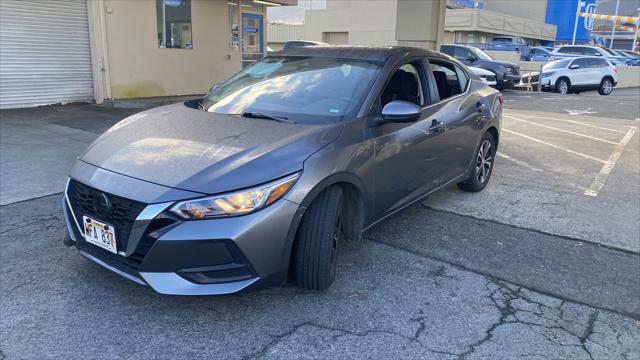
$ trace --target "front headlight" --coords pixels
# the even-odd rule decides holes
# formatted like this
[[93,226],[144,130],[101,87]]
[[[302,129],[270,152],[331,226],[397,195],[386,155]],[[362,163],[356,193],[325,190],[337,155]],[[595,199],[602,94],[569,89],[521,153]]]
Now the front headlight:
[[300,173],[297,173],[260,186],[235,192],[179,202],[170,209],[171,212],[185,219],[199,219],[223,217],[246,214],[263,208],[273,203],[284,196],[295,183],[299,177]]
[[544,72],[546,73],[542,73],[542,78],[546,78],[551,76],[556,72]]

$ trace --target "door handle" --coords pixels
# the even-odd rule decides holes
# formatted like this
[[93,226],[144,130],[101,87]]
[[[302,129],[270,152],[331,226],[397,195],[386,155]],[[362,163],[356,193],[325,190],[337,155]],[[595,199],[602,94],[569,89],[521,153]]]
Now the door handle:
[[430,133],[431,132],[438,133],[444,130],[444,125],[443,121],[441,121],[434,119],[433,121],[432,119],[432,124],[429,128]]
[[476,112],[480,113],[484,112],[485,108],[486,108],[485,104],[479,102],[478,101],[477,106],[475,109]]

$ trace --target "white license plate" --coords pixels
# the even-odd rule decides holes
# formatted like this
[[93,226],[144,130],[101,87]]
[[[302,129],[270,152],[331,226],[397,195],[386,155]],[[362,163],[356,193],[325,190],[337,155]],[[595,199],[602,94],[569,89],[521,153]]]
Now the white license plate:
[[87,216],[83,216],[84,232],[84,237],[87,242],[93,244],[109,251],[117,255],[115,228],[108,224],[98,221]]

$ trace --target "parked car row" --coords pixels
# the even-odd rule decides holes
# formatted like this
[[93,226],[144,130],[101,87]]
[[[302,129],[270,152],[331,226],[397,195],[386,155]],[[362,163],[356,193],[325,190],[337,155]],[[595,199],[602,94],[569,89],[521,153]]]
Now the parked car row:
[[499,89],[510,87],[520,82],[520,73],[519,66],[510,62],[496,60],[488,54],[479,48],[461,45],[447,45],[441,45],[440,51],[456,59],[469,67],[480,68],[492,72],[495,76],[496,83],[495,87]]
[[602,57],[612,61],[615,65],[626,66],[640,66],[640,54],[632,51],[608,49],[603,47],[582,45],[565,45],[557,47],[541,46],[532,47],[528,45],[525,39],[515,36],[496,36],[489,42],[485,44],[467,44],[467,46],[472,46],[481,49],[496,51],[513,51],[519,53],[521,61],[533,61],[544,62],[557,60],[565,58],[572,58],[586,56],[593,56]]
[[610,60],[598,57],[580,57],[563,59],[550,62],[542,68],[542,73],[536,72],[524,73],[522,83],[529,83],[528,78],[531,77],[530,84],[542,84],[542,90],[554,91],[562,94],[573,93],[577,93],[588,90],[596,90],[602,95],[608,95],[612,93],[613,89],[618,84],[618,71],[615,66]]
[[549,60],[555,60],[588,56],[600,57],[609,60],[615,65],[639,65],[632,59],[613,50],[608,49],[595,46],[575,45],[567,45],[554,49]]

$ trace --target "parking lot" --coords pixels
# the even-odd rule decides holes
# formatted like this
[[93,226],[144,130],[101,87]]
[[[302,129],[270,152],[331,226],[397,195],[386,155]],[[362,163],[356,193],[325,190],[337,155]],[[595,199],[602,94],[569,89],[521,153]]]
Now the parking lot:
[[366,233],[362,242],[345,244],[339,262],[337,280],[327,292],[310,292],[288,285],[225,297],[164,297],[91,263],[61,243],[65,230],[59,198],[66,172],[77,153],[114,122],[140,109],[85,105],[3,111],[0,126],[1,143],[0,232],[0,359],[83,358],[186,358],[259,359],[303,358],[510,359],[517,358],[640,359],[640,110],[640,89],[617,89],[611,97],[601,97],[594,93],[562,96],[554,94],[506,91],[502,131],[494,172],[489,186],[479,194],[464,193],[454,186],[433,195]]

